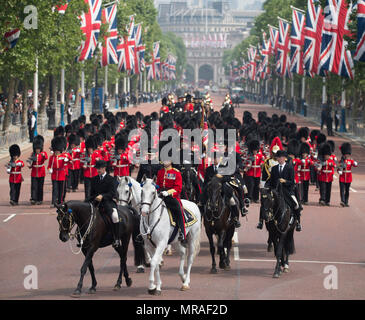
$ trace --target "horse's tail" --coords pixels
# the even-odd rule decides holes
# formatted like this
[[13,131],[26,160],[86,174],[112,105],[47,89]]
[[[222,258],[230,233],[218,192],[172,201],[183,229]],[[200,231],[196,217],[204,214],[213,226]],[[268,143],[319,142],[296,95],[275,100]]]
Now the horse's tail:
[[144,243],[142,238],[140,235],[140,218],[138,214],[139,213],[136,213],[132,214],[133,223],[133,227],[132,238],[134,249],[134,260],[135,266],[137,266],[144,265],[146,262],[144,246]]

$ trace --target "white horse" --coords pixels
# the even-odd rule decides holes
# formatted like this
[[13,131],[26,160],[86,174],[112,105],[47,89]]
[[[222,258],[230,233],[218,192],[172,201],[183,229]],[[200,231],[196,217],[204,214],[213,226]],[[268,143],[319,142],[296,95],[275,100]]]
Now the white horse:
[[[146,251],[151,255],[151,268],[150,272],[148,293],[152,295],[161,295],[161,279],[159,269],[159,265],[162,259],[163,253],[174,230],[174,226],[171,226],[169,214],[167,209],[163,201],[158,195],[158,188],[155,183],[155,179],[149,179],[143,178],[142,182],[141,205],[140,209],[141,213],[140,230],[145,242]],[[191,269],[195,256],[199,253],[200,249],[201,219],[200,210],[196,204],[186,200],[182,200],[183,207],[189,210],[196,218],[196,222],[190,226],[186,228],[186,232],[188,244],[187,248],[183,247],[177,237],[171,243],[180,255],[180,260],[179,275],[183,284],[180,290],[184,291],[190,289],[190,275]],[[186,275],[184,271],[186,256],[188,256],[187,261],[187,270]],[[155,273],[156,275],[156,285],[155,282]]]

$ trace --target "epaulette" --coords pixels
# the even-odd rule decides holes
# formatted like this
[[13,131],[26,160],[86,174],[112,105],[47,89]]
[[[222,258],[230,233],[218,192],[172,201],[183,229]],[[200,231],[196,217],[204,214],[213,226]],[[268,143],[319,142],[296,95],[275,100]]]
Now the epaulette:
[[173,168],[175,171],[180,172],[178,169],[174,168]]

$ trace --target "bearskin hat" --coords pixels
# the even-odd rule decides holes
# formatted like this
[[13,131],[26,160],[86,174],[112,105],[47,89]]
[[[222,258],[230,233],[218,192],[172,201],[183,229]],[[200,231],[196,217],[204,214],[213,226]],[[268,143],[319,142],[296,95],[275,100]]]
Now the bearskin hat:
[[310,138],[313,143],[317,138],[320,133],[320,131],[316,129],[315,129],[311,131],[310,134]]
[[78,135],[72,134],[69,136],[69,140],[68,141],[70,146],[73,145],[77,146],[80,145],[80,137]]
[[34,137],[33,142],[33,151],[34,153],[37,149],[41,149],[39,150],[43,151],[44,144],[44,140],[43,136],[39,135],[36,135],[38,136]]
[[186,102],[189,102],[190,103],[192,99],[192,97],[189,93],[186,97]]
[[98,133],[94,135],[94,139],[97,147],[102,146],[103,142],[104,142],[103,138],[101,134]]
[[287,120],[287,116],[284,114],[282,114],[279,119],[281,123],[286,123]]
[[167,101],[168,102],[166,97],[163,97],[161,101],[162,105],[165,106],[167,105]]
[[333,154],[335,150],[335,142],[332,140],[327,140],[327,143],[331,146],[331,150]]
[[120,134],[116,140],[115,141],[115,150],[125,150],[127,148],[128,144],[128,137],[124,134]]
[[77,132],[77,134],[81,139],[82,137],[85,141],[86,135],[86,133],[84,128],[81,129],[80,128]]
[[310,146],[306,143],[301,143],[300,147],[299,152],[300,155],[307,154],[309,155],[310,153]]
[[71,133],[72,133],[73,129],[72,125],[66,125],[65,128],[65,132],[66,134]]
[[303,127],[299,129],[298,133],[298,137],[299,139],[304,138],[306,140],[307,140],[309,136],[309,132],[308,128],[304,127]]
[[64,137],[56,137],[52,139],[51,143],[51,147],[53,152],[57,151],[62,152],[65,150],[65,142]]
[[324,133],[319,133],[317,137],[317,144],[319,145],[325,142],[326,142],[326,135],[322,134]]
[[88,123],[89,124],[86,124],[84,128],[85,132],[85,134],[90,133],[88,134],[92,134],[96,131],[95,130],[92,124]]
[[18,158],[21,154],[20,148],[19,145],[15,144],[14,144],[9,147],[9,153],[11,157],[18,156]]
[[85,142],[85,148],[87,149],[91,148],[91,149],[95,150],[97,149],[97,145],[93,136],[91,136],[87,138]]
[[291,139],[288,143],[287,148],[287,153],[290,155],[295,155],[293,156],[297,157],[299,152],[300,143],[299,141],[295,139]]
[[65,130],[63,126],[61,126],[57,127],[54,131],[54,137],[61,136],[63,136],[65,134]]
[[332,154],[331,147],[328,143],[323,143],[319,148],[319,155],[322,156],[328,155],[330,156]]
[[344,142],[346,143],[344,143],[340,146],[340,150],[342,154],[342,155],[349,154],[351,155],[352,153],[352,147],[350,143]]
[[248,148],[251,153],[256,150],[257,152],[260,148],[260,142],[257,140],[251,140],[250,142],[249,140],[248,147]]

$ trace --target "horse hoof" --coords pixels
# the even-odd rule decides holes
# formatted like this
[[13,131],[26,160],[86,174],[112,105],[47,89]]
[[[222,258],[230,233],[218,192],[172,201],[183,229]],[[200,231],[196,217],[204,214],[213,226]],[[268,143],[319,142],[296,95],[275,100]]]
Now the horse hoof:
[[161,269],[162,266],[164,266],[164,261],[162,260],[159,265]]
[[232,270],[230,269],[232,268],[228,265],[226,265],[224,269],[226,271]]
[[166,256],[172,256],[172,251],[171,250],[167,250],[165,253]]
[[280,277],[280,273],[274,273],[273,278],[279,278]]
[[76,298],[80,298],[81,294],[81,291],[77,290],[76,290],[72,293],[71,297]]
[[289,273],[289,267],[284,267],[283,272],[284,273]]
[[145,263],[145,267],[150,268],[151,264],[150,266],[150,263]]
[[268,244],[267,251],[268,252],[272,252],[273,251],[273,247],[271,243],[269,246]]
[[116,284],[113,289],[113,291],[119,291],[121,289],[121,285],[117,284]]
[[190,289],[189,285],[183,285],[180,290],[182,291],[186,291]]
[[92,287],[92,288],[89,289],[88,294],[95,294],[96,293],[96,289]]
[[215,268],[212,268],[210,271],[211,274],[217,274],[218,272],[219,271]]
[[132,279],[131,278],[127,278],[126,281],[127,287],[130,287],[132,284]]
[[224,263],[220,263],[219,266],[220,269],[225,269],[226,267],[226,265]]
[[148,294],[152,295],[156,295],[157,288],[156,290],[156,288],[154,289],[148,289]]
[[139,267],[139,269],[138,267],[136,273],[144,273],[145,271],[143,267]]

